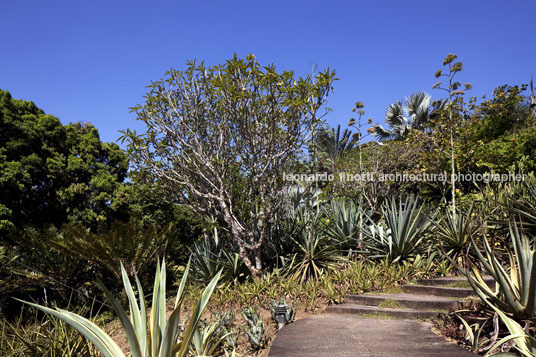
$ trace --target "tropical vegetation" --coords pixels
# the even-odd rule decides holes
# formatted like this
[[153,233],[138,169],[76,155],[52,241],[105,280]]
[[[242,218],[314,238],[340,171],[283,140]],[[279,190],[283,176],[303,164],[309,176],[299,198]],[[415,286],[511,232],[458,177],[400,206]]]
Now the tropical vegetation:
[[[501,85],[487,98],[467,97],[472,85],[458,81],[464,67],[455,54],[449,54],[434,77],[443,80],[433,85],[447,96],[436,98],[421,91],[388,106],[384,124],[365,119],[365,104],[358,101],[352,107],[357,118],[340,119],[349,126],[332,128],[325,123],[326,101],[335,87],[336,73],[329,69],[310,75],[296,76],[293,71],[262,65],[252,54],[243,59],[234,56],[222,65],[209,66],[192,60],[181,70],[172,70],[149,86],[145,102],[132,108],[145,130],[137,132],[125,127],[122,138],[126,151],[116,144],[101,142],[97,128],[88,123],[63,124],[30,101],[13,99],[7,90],[0,94],[0,356],[56,356],[61,355],[150,356],[265,355],[277,331],[276,308],[284,308],[287,324],[301,315],[320,313],[327,305],[343,303],[348,294],[389,290],[418,278],[460,274],[465,276],[481,303],[443,317],[440,330],[479,354],[514,353],[532,357],[535,353],[536,286],[534,234],[536,225],[535,100],[532,84]],[[443,180],[399,180],[392,173],[415,177],[442,173]],[[477,176],[500,180],[453,180],[451,174]],[[483,276],[491,276],[495,283],[488,285]],[[526,180],[508,182],[515,175]]]

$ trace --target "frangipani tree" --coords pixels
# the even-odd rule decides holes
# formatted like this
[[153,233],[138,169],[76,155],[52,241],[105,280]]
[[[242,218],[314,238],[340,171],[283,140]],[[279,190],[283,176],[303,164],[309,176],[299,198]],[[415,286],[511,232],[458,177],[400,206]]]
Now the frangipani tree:
[[214,217],[224,224],[220,228],[228,233],[242,260],[255,278],[262,276],[261,250],[276,212],[281,206],[283,189],[288,183],[283,182],[284,174],[310,138],[315,128],[320,126],[322,115],[317,115],[332,88],[335,72],[328,70],[315,75],[296,78],[291,71],[277,72],[274,66],[261,67],[252,54],[239,60],[236,56],[222,65],[207,67],[203,63],[189,62],[185,71],[169,70],[166,78],[151,84],[144,104],[133,108],[139,119],[146,124],[146,131],[142,134],[127,130],[122,138],[127,141],[132,165],[137,169],[146,171],[159,183],[168,187],[176,199],[200,214]]

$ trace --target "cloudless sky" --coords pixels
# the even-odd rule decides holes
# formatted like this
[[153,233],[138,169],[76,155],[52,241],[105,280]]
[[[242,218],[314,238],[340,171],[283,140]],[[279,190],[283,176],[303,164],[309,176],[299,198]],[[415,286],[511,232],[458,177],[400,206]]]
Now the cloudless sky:
[[346,125],[355,101],[365,102],[366,117],[382,124],[386,108],[390,103],[423,89],[438,99],[443,93],[430,89],[435,82],[434,74],[447,53],[456,53],[464,64],[464,71],[458,74],[460,81],[474,84],[471,95],[490,93],[498,85],[527,83],[532,75],[536,75],[536,53],[535,0],[395,1],[278,1],[179,1],[9,1],[5,0],[0,8],[0,89],[9,90],[14,98],[32,100],[47,113],[57,116],[64,124],[77,121],[90,122],[98,128],[104,141],[115,141],[120,135],[117,130],[128,128],[143,129],[128,108],[142,102],[147,84],[162,77],[170,67],[182,69],[188,59],[203,59],[208,66],[222,63],[237,53],[241,58],[252,52],[261,64],[275,64],[278,69],[293,69],[298,74],[310,73],[313,65],[335,69],[338,79],[327,104],[334,110],[328,117],[329,125]]

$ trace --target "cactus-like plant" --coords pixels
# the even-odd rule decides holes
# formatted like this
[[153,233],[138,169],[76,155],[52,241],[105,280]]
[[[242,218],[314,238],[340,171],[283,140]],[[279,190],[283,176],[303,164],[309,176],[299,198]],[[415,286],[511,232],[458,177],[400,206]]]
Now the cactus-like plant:
[[451,209],[445,209],[440,219],[432,221],[437,230],[437,234],[441,240],[440,244],[447,250],[447,254],[457,256],[466,248],[470,247],[470,239],[477,231],[478,227],[477,220],[474,215],[473,210],[473,206],[472,204],[466,212],[457,209],[454,215]]
[[420,251],[421,245],[430,226],[430,220],[428,216],[429,211],[424,203],[420,203],[418,198],[409,197],[405,200],[392,198],[382,205],[382,215],[386,225],[376,223],[369,217],[370,224],[368,228],[364,229],[365,239],[365,246],[378,256],[383,257],[387,256],[394,262],[401,260],[405,260],[416,255]]
[[[515,348],[519,351],[522,356],[529,357],[536,357],[536,338],[531,333],[527,333],[523,327],[516,321],[507,316],[507,315],[498,308],[490,304],[490,305],[496,312],[506,326],[510,333],[511,334],[503,338],[491,347],[488,351],[492,352],[505,343],[512,340],[515,342]],[[517,356],[514,354],[508,353],[510,354],[497,354],[497,356],[501,355],[508,356]],[[486,356],[490,356],[489,352]]]
[[213,317],[214,317],[218,327],[219,335],[225,335],[225,343],[229,346],[234,348],[236,343],[236,339],[237,337],[234,330],[233,325],[235,318],[235,314],[233,310],[229,310],[219,313],[220,312],[215,313]]
[[333,224],[329,225],[326,225],[326,233],[336,241],[349,242],[358,240],[360,229],[359,220],[361,212],[360,213],[361,208],[352,202],[345,202],[341,200],[332,200],[331,203],[330,211],[326,212],[328,217],[330,215],[333,219]]
[[222,333],[218,322],[211,321],[213,322],[199,324],[192,337],[190,345],[190,355],[194,357],[198,357],[213,356],[222,345],[230,333]]
[[[189,261],[180,283],[173,310],[170,316],[166,321],[166,303],[165,299],[166,287],[166,272],[164,260],[157,264],[154,284],[152,306],[149,321],[147,317],[145,296],[140,281],[135,273],[135,277],[139,298],[137,299],[125,269],[121,263],[121,272],[124,286],[129,303],[130,317],[125,311],[121,305],[109,290],[102,283],[101,286],[122,324],[132,357],[185,357],[189,351],[189,346],[203,312],[215,288],[221,274],[221,270],[205,288],[197,304],[192,310],[188,325],[180,335],[179,331],[180,311],[185,295],[183,294],[190,265]],[[100,350],[105,357],[125,357],[124,353],[112,338],[92,322],[83,317],[68,311],[57,308],[53,309],[20,300],[62,320],[76,329]]]
[[247,307],[242,313],[243,316],[247,323],[244,329],[250,343],[251,349],[257,351],[266,347],[269,340],[268,335],[268,331],[261,317],[258,312],[258,307]]
[[510,267],[505,268],[501,265],[487,239],[483,237],[484,254],[478,247],[474,240],[471,240],[475,255],[485,269],[484,273],[491,275],[496,282],[496,290],[489,287],[484,280],[481,273],[474,264],[471,264],[471,271],[462,268],[452,260],[451,261],[467,278],[476,294],[483,300],[519,321],[526,320],[536,321],[536,251],[533,244],[519,229],[517,224],[510,224],[510,236],[513,242],[513,253],[509,252]]

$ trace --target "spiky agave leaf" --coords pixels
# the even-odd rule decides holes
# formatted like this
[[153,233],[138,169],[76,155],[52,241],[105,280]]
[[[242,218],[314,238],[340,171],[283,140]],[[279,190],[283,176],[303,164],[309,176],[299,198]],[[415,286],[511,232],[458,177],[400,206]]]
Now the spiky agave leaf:
[[[152,306],[149,322],[147,319],[145,297],[136,273],[135,276],[139,298],[139,305],[123,265],[121,271],[125,288],[129,302],[130,318],[119,303],[105,286],[100,284],[113,308],[118,315],[123,326],[133,357],[182,357],[186,356],[191,339],[203,312],[214,290],[222,272],[218,272],[212,280],[206,287],[190,317],[189,323],[183,334],[181,342],[179,340],[178,327],[181,307],[184,297],[184,289],[190,266],[189,262],[181,280],[174,307],[169,320],[166,321],[166,303],[165,299],[166,283],[165,263],[163,259],[161,265],[158,261],[155,277]],[[60,309],[55,310],[36,304],[25,302],[21,301],[59,318],[66,322],[85,336],[107,357],[124,357],[125,355],[111,337],[90,321],[76,314]]]
[[360,230],[359,223],[360,207],[356,206],[353,202],[346,202],[342,200],[337,200],[335,199],[331,201],[331,210],[326,212],[327,217],[331,215],[333,219],[332,224],[326,225],[326,232],[330,237],[336,241],[351,241],[357,239]]
[[519,232],[517,224],[510,224],[510,236],[513,240],[514,254],[509,253],[510,266],[508,270],[502,266],[496,257],[486,237],[482,239],[484,250],[484,254],[472,238],[471,241],[476,257],[481,263],[486,273],[492,276],[496,282],[496,290],[492,290],[485,282],[480,271],[471,263],[471,271],[465,270],[450,258],[447,257],[456,268],[466,276],[472,288],[479,297],[518,320],[536,320],[536,253],[527,237]]
[[470,237],[476,232],[478,228],[475,217],[473,217],[473,203],[465,213],[458,208],[454,214],[450,208],[445,208],[440,216],[441,218],[432,222],[436,228],[439,236],[443,240],[439,243],[452,252],[459,253],[462,249],[467,248],[470,244]]
[[[489,303],[489,301],[485,300],[492,309],[496,311],[498,315],[506,326],[510,333],[510,335],[505,337],[492,346],[489,350],[491,352],[495,350],[502,345],[510,340],[514,340],[516,344],[516,348],[523,356],[532,357],[536,356],[536,338],[527,334],[522,326],[516,321],[507,316],[504,312],[492,304]],[[489,353],[485,355],[489,357]]]
[[366,238],[365,243],[366,247],[371,250],[380,253],[382,257],[388,255],[392,261],[404,260],[411,257],[419,252],[422,243],[430,226],[429,211],[425,203],[421,203],[418,198],[408,197],[405,200],[392,198],[383,204],[382,209],[382,216],[385,223],[385,227],[381,224],[374,222],[369,216],[367,217],[370,224],[363,232]]
[[40,305],[17,299],[17,300],[34,307],[44,312],[56,317],[65,322],[77,330],[99,349],[100,352],[106,357],[125,357],[125,355],[109,335],[92,322],[85,318],[65,310],[57,308],[55,309],[51,309]]
[[[183,334],[183,339],[180,344],[180,345],[173,348],[173,354],[178,346],[178,357],[183,357],[187,355],[189,348],[189,344],[192,337],[204,311],[222,273],[221,269],[207,286],[203,292],[197,304],[191,313],[189,323],[185,330]],[[177,306],[175,311],[179,311],[181,306]],[[177,319],[177,324],[170,326],[178,326],[178,317]],[[164,355],[160,355],[163,357],[168,357]]]

